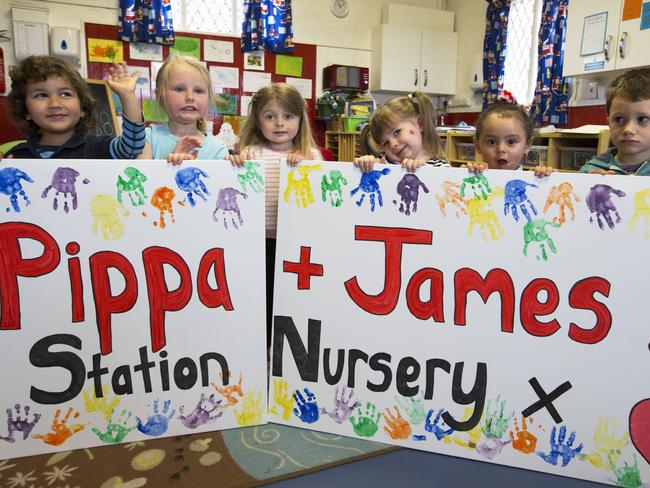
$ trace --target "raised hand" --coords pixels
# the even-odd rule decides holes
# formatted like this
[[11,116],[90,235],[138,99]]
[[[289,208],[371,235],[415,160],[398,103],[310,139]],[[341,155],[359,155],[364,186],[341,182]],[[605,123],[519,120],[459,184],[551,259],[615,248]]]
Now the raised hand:
[[123,62],[121,63],[114,63],[109,69],[109,75],[107,79],[107,83],[111,90],[121,97],[126,94],[131,93],[135,93],[138,77],[137,73],[129,73],[128,66]]
[[[288,174],[287,186],[284,193],[284,201],[288,203],[292,193],[294,194],[297,207],[306,208],[314,202],[313,192],[308,177],[310,172],[322,169],[320,165],[303,165],[291,170]],[[296,179],[295,174],[296,170],[301,178]]]
[[23,408],[23,416],[21,416],[21,408],[20,404],[14,404],[15,415],[14,419],[14,413],[11,408],[6,408],[7,418],[7,422],[8,436],[0,436],[0,440],[12,443],[15,442],[14,434],[17,432],[22,432],[23,441],[27,438],[35,426],[41,418],[41,414],[33,414],[33,418],[30,422],[29,418],[30,412],[30,408],[27,404]]
[[395,440],[404,440],[410,438],[412,431],[410,424],[402,416],[397,406],[394,406],[395,414],[392,413],[389,408],[386,408],[383,417],[386,424],[384,430],[388,436]]
[[548,463],[556,466],[561,459],[561,466],[565,466],[583,449],[583,445],[581,442],[577,447],[573,448],[576,436],[575,431],[570,434],[569,438],[565,442],[566,432],[566,426],[562,425],[559,430],[556,441],[556,426],[553,425],[550,436],[550,449],[548,453],[541,452],[537,452],[538,455]]
[[417,425],[421,423],[425,420],[424,403],[423,395],[420,392],[416,395],[408,398],[400,397],[395,398],[399,406],[406,414],[409,420],[413,425]]
[[140,418],[136,416],[136,425],[138,430],[144,434],[151,436],[160,436],[168,430],[169,422],[175,414],[175,409],[170,410],[170,400],[165,400],[161,414],[159,411],[159,400],[155,399],[153,406],[153,413],[148,416],[146,423],[143,424]]
[[187,167],[178,171],[175,176],[175,180],[180,190],[185,191],[187,199],[192,207],[196,206],[196,202],[194,199],[194,195],[200,197],[203,201],[207,201],[206,195],[210,195],[205,184],[201,178],[206,178],[210,176],[198,167]]
[[[222,387],[214,383],[210,383],[217,391],[219,393],[226,398],[227,402],[224,408],[236,405],[239,401],[236,397],[237,394],[240,398],[244,396],[242,388],[243,377],[241,373],[240,373],[238,382],[235,384],[229,384]],[[223,385],[223,373],[218,373],[222,383]],[[232,375],[229,371],[229,377]]]
[[319,408],[315,396],[308,388],[304,388],[303,390],[306,396],[306,399],[299,390],[295,390],[294,397],[296,404],[296,408],[293,409],[293,413],[304,423],[315,423],[319,418]]
[[[289,393],[289,387],[287,381],[283,379],[274,379],[273,384],[274,390],[273,395],[273,399],[276,405],[273,405],[269,410],[269,412],[282,417],[284,420],[288,420],[291,415],[294,403],[293,395]],[[278,412],[277,406],[282,407],[282,413]]]
[[438,441],[443,440],[447,443],[451,442],[451,440],[448,436],[454,432],[454,429],[452,428],[445,429],[444,422],[442,419],[442,414],[446,411],[441,408],[432,422],[431,420],[434,410],[430,409],[427,414],[425,424],[425,431],[433,433]]
[[[0,192],[8,196],[11,207],[16,212],[20,212],[21,210],[18,200],[18,195],[20,195],[24,202],[25,206],[30,206],[31,202],[22,186],[21,180],[26,182],[33,183],[33,180],[25,172],[13,167],[8,167],[0,169]],[[10,210],[7,206],[6,211],[9,212]]]
[[537,211],[534,205],[527,195],[526,188],[529,187],[538,188],[537,185],[526,182],[527,181],[515,179],[507,182],[505,187],[504,208],[504,215],[507,215],[510,210],[515,221],[519,221],[518,208],[525,217],[529,223],[532,219],[528,211],[529,207],[534,215],[537,215]]
[[243,396],[241,404],[241,411],[237,409],[234,410],[235,415],[238,425],[243,426],[249,426],[261,423],[263,412],[262,403],[261,405],[262,395],[261,391],[255,390],[251,390]]
[[97,398],[93,386],[82,392],[85,409],[87,413],[98,412],[102,413],[106,421],[110,418],[113,411],[120,403],[121,399],[120,395],[113,395],[112,399],[109,399],[109,390],[107,385],[102,385],[102,397]]
[[359,185],[350,192],[350,196],[354,196],[357,192],[361,191],[361,195],[358,201],[354,202],[360,208],[367,194],[369,196],[370,208],[373,213],[375,209],[375,197],[379,206],[383,206],[383,201],[381,192],[378,181],[380,177],[390,173],[390,168],[384,168],[381,170],[374,170],[362,173]]
[[91,429],[99,438],[99,439],[108,444],[116,444],[122,442],[128,434],[136,428],[136,425],[127,426],[127,423],[131,420],[132,412],[125,409],[123,409],[120,413],[118,421],[113,421],[113,414],[109,417],[105,432],[102,432],[96,428]]
[[[521,420],[522,427],[520,428],[517,418],[514,419],[514,430],[509,432],[512,443],[512,447],[516,450],[524,454],[528,454],[535,451],[537,441],[537,437],[528,430],[527,418],[522,416],[522,422]],[[533,419],[531,416],[529,423],[533,424]]]
[[375,405],[370,402],[366,402],[363,413],[360,406],[358,409],[358,419],[357,421],[353,415],[349,419],[353,427],[354,432],[359,436],[364,437],[373,437],[376,433],[378,429],[381,413],[377,412]]
[[222,415],[224,410],[220,406],[223,401],[219,400],[217,401],[214,394],[212,394],[206,398],[206,395],[202,393],[192,412],[185,416],[183,411],[185,406],[182,406],[179,410],[179,414],[178,418],[185,427],[193,429],[205,424],[216,421]]
[[329,412],[323,407],[320,408],[320,414],[327,415],[338,424],[344,423],[351,415],[358,406],[360,401],[354,399],[353,401],[354,391],[345,387],[341,388],[337,386],[334,402],[334,408]]
[[68,422],[71,416],[76,419],[81,415],[74,410],[71,406],[62,420],[60,421],[61,409],[56,409],[51,426],[51,432],[43,435],[41,434],[33,434],[32,438],[41,440],[48,445],[58,446],[64,443],[76,433],[84,429],[89,424],[72,424],[68,427]]
[[75,186],[76,180],[80,173],[72,168],[64,167],[60,167],[55,170],[52,179],[51,184],[44,189],[41,195],[42,198],[47,198],[48,193],[51,189],[55,190],[53,201],[53,208],[56,212],[59,206],[58,198],[61,193],[63,197],[63,209],[65,213],[68,213],[70,209],[68,202],[68,197],[71,197],[72,210],[76,210],[78,205],[77,193]]
[[[260,167],[260,163],[252,161],[246,161],[243,165],[245,171],[237,174],[237,178],[240,185],[243,190],[246,191],[248,185],[251,191],[258,193],[262,191],[264,187],[264,179],[256,169],[256,168]],[[231,161],[239,166],[232,158]]]

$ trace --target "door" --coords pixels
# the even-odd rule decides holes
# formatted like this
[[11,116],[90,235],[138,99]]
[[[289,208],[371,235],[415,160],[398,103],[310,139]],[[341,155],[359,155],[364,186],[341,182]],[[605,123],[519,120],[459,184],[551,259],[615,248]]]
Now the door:
[[648,47],[650,44],[650,29],[645,29],[641,30],[641,18],[637,18],[620,22],[619,26],[616,50],[617,54],[616,69],[621,69],[645,66],[650,65],[650,58],[648,54]]
[[418,89],[421,76],[420,64],[421,42],[421,29],[404,26],[382,24],[372,29],[372,57],[370,90],[376,90],[410,92]]
[[422,29],[422,44],[420,83],[419,88],[423,93],[453,95],[456,91],[457,53],[457,34],[453,32],[437,31]]

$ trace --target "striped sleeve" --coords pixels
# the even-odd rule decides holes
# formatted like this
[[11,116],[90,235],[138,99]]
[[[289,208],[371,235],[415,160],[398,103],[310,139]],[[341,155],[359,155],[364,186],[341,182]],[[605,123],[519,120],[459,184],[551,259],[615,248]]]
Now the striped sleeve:
[[122,131],[121,135],[112,139],[109,148],[112,159],[135,159],[142,153],[145,143],[145,123],[138,124],[131,121],[123,115]]

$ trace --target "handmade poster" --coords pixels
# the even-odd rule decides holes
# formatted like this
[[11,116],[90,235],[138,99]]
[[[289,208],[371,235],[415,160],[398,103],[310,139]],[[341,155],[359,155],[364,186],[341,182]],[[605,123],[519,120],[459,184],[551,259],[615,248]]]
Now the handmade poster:
[[119,63],[124,61],[123,46],[122,41],[115,41],[103,39],[88,38],[88,49],[89,61],[93,62],[108,63]]
[[253,162],[240,171],[225,161],[210,161],[170,167],[163,161],[108,161],[14,160],[0,169],[0,185],[11,190],[3,194],[0,230],[0,364],[7,373],[0,378],[3,417],[0,426],[0,459],[13,457],[259,424],[266,422],[266,376],[264,230],[264,175]]
[[243,92],[255,92],[259,89],[271,83],[271,73],[260,73],[249,71],[243,71]]
[[162,62],[153,61],[150,63],[151,79],[151,89],[152,93],[155,93],[157,75],[159,71],[162,67],[164,63]]
[[501,170],[470,175],[465,169],[424,167],[412,174],[395,165],[378,165],[362,175],[352,164],[308,161],[291,170],[281,167],[269,411],[271,421],[413,448],[623,486],[640,486],[650,480],[650,333],[647,323],[647,276],[650,263],[650,178],[555,173],[540,180],[531,172]]
[[174,45],[169,47],[169,53],[170,55],[174,54],[190,56],[194,57],[200,60],[200,38],[179,36],[176,36]]
[[222,41],[206,39],[203,39],[204,60],[210,62],[233,63],[234,59],[234,43],[230,41]]
[[241,96],[240,99],[240,115],[243,116],[248,116],[249,114],[250,104],[252,100],[253,96]]
[[278,54],[276,57],[276,67],[275,72],[279,75],[285,75],[295,77],[302,77],[302,63],[303,59],[299,56],[294,56],[282,55]]
[[162,45],[145,43],[139,43],[131,42],[129,45],[129,57],[133,60],[158,61],[162,61],[163,59]]
[[298,78],[286,77],[286,83],[290,84],[296,88],[300,93],[303,98],[308,99],[312,99],[312,80],[305,78]]
[[210,109],[212,112],[213,108],[216,113],[233,115],[237,114],[237,104],[239,98],[237,94],[217,93],[219,94],[215,94],[214,103],[214,107]]
[[213,89],[217,90],[223,88],[232,88],[234,89],[239,88],[239,68],[233,67],[210,66],[209,68],[210,78],[212,83]]
[[265,66],[264,59],[265,50],[258,50],[244,53],[244,70],[251,70],[264,71]]
[[150,99],[152,97],[151,84],[150,71],[148,67],[134,66],[129,66],[128,69],[130,73],[137,73],[138,77],[136,88],[136,92],[140,100]]
[[146,99],[142,100],[142,108],[145,120],[148,122],[156,122],[158,123],[167,122],[169,119],[167,114],[163,107],[159,105],[155,98],[153,99]]

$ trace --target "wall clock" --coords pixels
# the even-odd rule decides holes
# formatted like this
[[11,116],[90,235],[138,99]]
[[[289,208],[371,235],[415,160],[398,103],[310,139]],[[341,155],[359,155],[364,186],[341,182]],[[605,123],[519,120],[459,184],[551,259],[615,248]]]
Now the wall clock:
[[346,17],[349,13],[349,4],[348,0],[333,0],[331,6],[330,11],[331,9],[332,14],[338,18],[342,18]]

